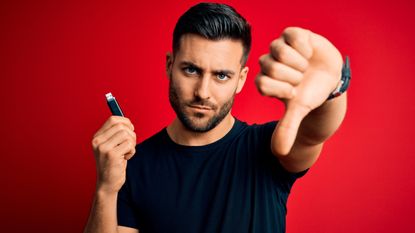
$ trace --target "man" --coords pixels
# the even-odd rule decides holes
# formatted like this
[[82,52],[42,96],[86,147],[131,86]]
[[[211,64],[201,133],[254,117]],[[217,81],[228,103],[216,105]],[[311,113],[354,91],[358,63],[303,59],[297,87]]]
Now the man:
[[85,232],[109,232],[113,233],[144,232],[177,232],[184,233],[213,232],[285,232],[286,201],[291,188],[295,180],[305,174],[317,159],[325,141],[333,134],[342,122],[346,109],[346,94],[327,100],[340,83],[342,64],[341,55],[328,40],[308,30],[297,28],[287,28],[280,37],[271,43],[270,52],[260,58],[261,73],[257,75],[256,84],[261,94],[279,99],[285,103],[286,111],[282,119],[278,122],[250,126],[234,118],[231,113],[234,96],[241,91],[249,70],[245,65],[251,46],[250,25],[232,8],[224,4],[203,3],[190,8],[177,22],[173,36],[173,52],[167,55],[166,69],[169,80],[169,100],[178,117],[163,130],[136,146],[136,138],[133,125],[126,117],[110,117],[96,133],[92,141],[98,173],[96,195]]

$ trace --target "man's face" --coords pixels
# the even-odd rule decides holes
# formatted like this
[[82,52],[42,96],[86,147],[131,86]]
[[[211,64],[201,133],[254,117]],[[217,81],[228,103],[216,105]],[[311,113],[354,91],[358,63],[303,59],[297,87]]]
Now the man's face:
[[230,112],[233,102],[235,94],[240,92],[245,81],[248,70],[248,67],[241,68],[241,62],[243,50],[242,43],[234,40],[226,39],[216,41],[208,40],[202,37],[191,34],[187,34],[182,36],[180,43],[180,47],[174,56],[169,54],[167,58],[167,72],[170,78],[169,91],[169,98],[171,105],[179,119],[186,128],[192,131],[199,132],[205,132],[210,130],[220,123]]

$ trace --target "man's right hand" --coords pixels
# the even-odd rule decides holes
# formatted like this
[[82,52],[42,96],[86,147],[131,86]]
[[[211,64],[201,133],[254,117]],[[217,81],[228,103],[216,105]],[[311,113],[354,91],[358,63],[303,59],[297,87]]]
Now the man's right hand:
[[92,141],[92,145],[96,161],[97,177],[97,192],[103,192],[107,194],[116,194],[121,188],[125,181],[125,177],[127,162],[135,153],[136,139],[136,135],[134,132],[134,127],[128,118],[117,116],[111,116],[95,134]]

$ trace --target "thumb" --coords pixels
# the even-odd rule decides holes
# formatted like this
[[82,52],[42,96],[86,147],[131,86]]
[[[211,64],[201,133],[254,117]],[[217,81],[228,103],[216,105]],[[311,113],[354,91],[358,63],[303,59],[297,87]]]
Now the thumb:
[[273,154],[276,154],[286,156],[290,151],[295,141],[298,131],[300,125],[305,116],[310,112],[309,108],[294,103],[287,106],[285,114],[279,122],[274,131],[272,136],[272,140],[271,147]]

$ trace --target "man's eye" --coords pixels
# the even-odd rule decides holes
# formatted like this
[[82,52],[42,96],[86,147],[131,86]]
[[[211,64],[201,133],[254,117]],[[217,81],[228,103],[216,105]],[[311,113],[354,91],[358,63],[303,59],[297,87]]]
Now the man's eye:
[[183,69],[185,73],[193,75],[193,74],[197,74],[197,69],[196,69],[193,67],[186,67]]
[[229,79],[229,76],[225,74],[218,74],[217,76],[219,80],[224,81]]

